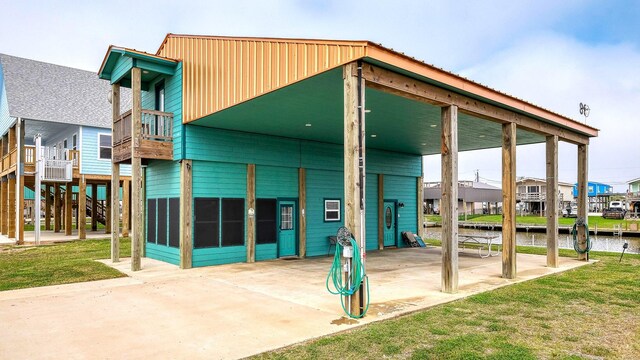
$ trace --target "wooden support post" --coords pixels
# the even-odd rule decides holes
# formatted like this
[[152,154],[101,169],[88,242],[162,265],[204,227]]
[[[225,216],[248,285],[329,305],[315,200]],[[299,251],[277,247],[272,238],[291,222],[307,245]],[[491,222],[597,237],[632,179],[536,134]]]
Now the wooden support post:
[[417,233],[420,237],[424,239],[424,192],[423,177],[421,176],[416,178],[417,203]]
[[129,236],[130,202],[130,180],[123,180],[122,183],[122,228],[121,232],[123,237],[127,237]]
[[[344,195],[344,224],[352,233],[357,242],[361,242],[361,237],[365,235],[361,233],[361,220],[360,187],[365,184],[360,184],[359,177],[359,148],[360,124],[358,90],[359,85],[364,93],[364,80],[358,85],[357,67],[357,63],[350,63],[343,66],[344,94]],[[360,316],[360,299],[362,295],[361,291],[357,290],[351,297],[351,313],[356,316]]]
[[[583,219],[585,224],[588,224],[588,145],[578,145],[578,199],[577,204],[578,208],[577,219]],[[579,226],[577,229],[577,238],[578,248],[582,251],[586,251],[587,247],[586,237],[588,236],[585,231],[585,227]],[[578,253],[578,260],[587,261],[589,260],[588,253]]]
[[[180,267],[183,269],[187,269],[192,268],[192,254],[193,250],[192,231],[192,173],[192,160],[185,160],[187,159],[181,161],[180,166]],[[247,262],[249,259],[249,253],[247,256]],[[255,210],[255,199],[253,207]]]
[[502,278],[513,279],[516,277],[516,213],[515,209],[516,199],[516,125],[515,123],[502,124],[502,186],[503,198],[502,249]]
[[440,207],[442,219],[442,291],[446,293],[456,293],[458,289],[458,108],[455,106],[442,107],[441,114],[441,137],[442,141],[441,148],[441,178],[442,190],[441,203]]
[[[112,229],[111,228],[112,224],[111,220],[112,214],[111,215],[112,203],[112,187],[110,182],[105,185],[106,199],[104,203],[105,230],[105,234],[110,234]],[[113,169],[112,172],[113,175]]]
[[298,168],[298,187],[299,207],[300,209],[298,213],[299,233],[299,257],[302,258],[306,257],[306,190],[306,170],[303,168]]
[[8,188],[8,182],[6,177],[2,177],[0,184],[0,231],[3,235],[7,235],[8,231],[8,196],[7,192]]
[[10,174],[8,182],[8,203],[9,207],[8,209],[9,213],[8,222],[8,238],[16,238],[16,215],[17,211],[16,206],[16,181],[15,174]]
[[255,212],[256,200],[255,187],[256,183],[255,172],[255,164],[247,164],[247,171],[246,188],[247,208],[249,209],[253,209],[253,213],[247,217],[247,225],[246,260],[249,264],[255,262],[256,231]]
[[[23,245],[24,243],[24,184],[24,175],[19,175],[16,179],[16,200],[17,204],[16,233],[16,245]],[[35,199],[39,199],[40,194],[36,192],[34,197],[34,203],[36,203]]]
[[86,239],[86,196],[86,180],[84,175],[80,175],[79,182],[79,190],[77,199],[78,235],[78,239],[81,240]]
[[44,227],[45,225],[45,230],[51,230],[51,214],[52,198],[51,189],[50,185],[46,184],[44,185],[45,193],[45,222]]
[[131,71],[132,105],[131,122],[131,134],[132,138],[131,155],[131,167],[132,191],[131,201],[132,205],[131,210],[132,214],[131,249],[131,271],[137,271],[141,269],[141,252],[142,230],[144,222],[142,210],[142,199],[141,195],[142,183],[141,173],[142,169],[141,159],[137,151],[140,145],[142,136],[141,132],[142,128],[141,109],[141,69],[134,67]]
[[65,193],[65,205],[64,203],[65,209],[64,213],[65,225],[65,235],[72,235],[72,219],[73,221],[72,212],[72,204],[73,184],[70,182],[66,184]]
[[378,210],[378,249],[383,251],[384,247],[384,226],[385,222],[384,213],[384,174],[378,174],[378,202],[377,206]]
[[546,211],[547,227],[546,231],[547,239],[547,267],[558,268],[559,245],[558,247],[558,136],[546,136]]
[[92,195],[91,210],[91,230],[93,231],[97,231],[97,218],[98,190],[98,185],[94,183],[95,184],[91,184]]
[[[146,205],[147,207],[146,198],[146,168],[142,168],[141,177],[142,186],[141,191],[141,209],[143,220],[141,227],[140,247],[141,257],[145,257],[146,249],[146,236],[145,215],[147,210]],[[129,211],[129,231],[131,228],[131,211]]]
[[56,183],[55,185],[54,183],[54,208],[53,206],[54,216],[53,220],[54,222],[54,232],[56,233],[60,232],[61,228],[61,192],[60,185]]

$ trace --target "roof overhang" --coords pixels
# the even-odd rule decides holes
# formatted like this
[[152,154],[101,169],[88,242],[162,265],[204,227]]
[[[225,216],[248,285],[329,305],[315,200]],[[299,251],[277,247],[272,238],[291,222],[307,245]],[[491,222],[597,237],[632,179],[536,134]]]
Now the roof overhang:
[[106,54],[99,71],[98,75],[101,79],[108,80],[112,84],[118,83],[126,87],[130,87],[131,79],[131,69],[135,67],[142,69],[142,84],[143,90],[148,88],[148,84],[159,75],[174,75],[179,62],[175,60],[131,49],[111,45]]

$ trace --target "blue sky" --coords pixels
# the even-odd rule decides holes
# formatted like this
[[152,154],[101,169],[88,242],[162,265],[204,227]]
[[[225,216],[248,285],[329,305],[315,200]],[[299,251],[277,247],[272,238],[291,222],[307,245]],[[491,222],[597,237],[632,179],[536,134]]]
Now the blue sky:
[[[640,1],[445,1],[286,1],[166,1],[30,1],[0,0],[0,52],[45,61],[97,71],[108,46],[116,44],[154,53],[167,32],[200,34],[372,40],[420,59],[581,121],[578,109],[579,102],[587,102],[593,110],[586,123],[601,129],[601,134],[590,146],[590,179],[613,184],[618,192],[626,189],[625,182],[640,175],[640,117],[635,109],[640,102],[640,12]],[[471,179],[475,169],[487,180],[500,180],[499,150],[485,151],[460,154],[460,179]],[[517,175],[544,177],[544,148],[538,144],[518,148]],[[576,176],[576,146],[560,144],[560,180],[574,183]],[[439,180],[439,157],[426,157],[425,177],[429,180]]]

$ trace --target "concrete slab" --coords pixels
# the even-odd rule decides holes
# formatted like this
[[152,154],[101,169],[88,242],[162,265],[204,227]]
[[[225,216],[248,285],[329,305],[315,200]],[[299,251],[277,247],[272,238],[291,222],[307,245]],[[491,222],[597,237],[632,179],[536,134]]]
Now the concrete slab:
[[[47,244],[79,240],[78,239],[78,234],[76,229],[72,230],[72,235],[65,235],[64,231],[56,233],[53,231],[41,231],[40,244]],[[99,239],[110,238],[111,234],[105,234],[104,229],[97,231],[86,231],[86,239]],[[25,231],[25,245],[31,245],[35,244],[35,231]],[[15,238],[9,238],[5,235],[0,235],[0,245],[15,245],[16,242]]]
[[325,288],[325,279],[332,259],[327,257],[299,260],[278,260],[248,264],[244,263],[186,270],[151,259],[143,259],[143,271],[131,273],[128,258],[119,263],[103,262],[127,273],[130,277],[103,281],[0,292],[0,358],[191,358],[222,359],[243,357],[447,302],[488,290],[537,277],[578,267],[587,263],[561,258],[559,269],[547,269],[545,256],[518,254],[518,280],[501,279],[501,257],[480,259],[475,251],[460,253],[460,292],[453,295],[440,293],[440,248],[388,250],[369,253],[367,270],[370,278],[372,303],[367,317],[359,320],[344,319],[338,296],[330,295]]

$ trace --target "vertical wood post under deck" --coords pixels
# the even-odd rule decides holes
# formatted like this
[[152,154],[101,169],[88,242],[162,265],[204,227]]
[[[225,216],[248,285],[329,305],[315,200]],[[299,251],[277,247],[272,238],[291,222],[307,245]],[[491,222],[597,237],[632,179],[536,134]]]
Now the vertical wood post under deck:
[[8,223],[8,231],[7,238],[15,238],[16,236],[16,202],[16,183],[15,174],[13,173],[8,176]]
[[[146,251],[146,236],[145,215],[147,210],[146,205],[146,167],[141,168],[141,179],[142,187],[140,190],[140,202],[142,217],[141,231],[141,235],[139,240],[140,246],[140,253],[141,257],[145,257]],[[131,206],[128,207],[130,208],[129,215],[129,228],[131,228]]]
[[56,233],[60,232],[61,226],[61,191],[59,183],[55,183],[54,186],[54,204],[53,208],[54,212],[54,232]]
[[441,181],[442,194],[441,199],[442,233],[442,291],[446,293],[456,293],[458,289],[458,115],[458,110],[457,106],[442,107],[441,114],[441,164],[442,168],[441,173],[442,178]]
[[79,188],[77,205],[78,227],[78,239],[81,240],[86,239],[86,180],[84,175],[80,175],[79,182]]
[[546,136],[546,212],[547,228],[546,232],[547,238],[547,267],[558,268],[558,258],[559,254],[558,247],[558,161],[558,136]]
[[131,198],[132,206],[131,211],[133,215],[132,220],[131,253],[131,271],[137,271],[141,269],[141,245],[143,221],[141,190],[143,185],[141,176],[142,168],[141,159],[137,152],[141,141],[142,122],[141,115],[141,68],[134,67],[131,71],[132,101],[131,126],[131,139],[132,144],[131,149],[131,162],[132,194]]
[[[111,207],[112,201],[112,182],[105,184],[106,195],[104,205],[105,213],[104,211],[105,217],[105,224],[104,228],[105,234],[111,234],[111,219],[112,215],[111,213],[112,205]],[[112,175],[114,170],[112,167]]]
[[256,181],[255,164],[247,164],[246,194],[247,202],[247,209],[253,209],[253,215],[247,215],[247,229],[246,260],[249,264],[255,262],[256,238],[256,222],[255,218],[256,200]]
[[129,224],[130,202],[130,180],[123,180],[122,183],[122,228],[121,233],[122,231],[122,237],[129,237]]
[[97,231],[97,212],[98,192],[98,188],[97,184],[91,184],[92,193],[91,214],[91,230],[93,231]]
[[8,183],[6,177],[2,177],[0,184],[0,231],[3,235],[7,235],[8,227],[8,200],[7,189]]
[[502,190],[503,196],[502,251],[502,278],[515,279],[516,275],[516,213],[515,209],[516,197],[516,123],[508,123],[502,125]]
[[298,168],[298,185],[299,209],[298,213],[299,225],[299,257],[302,258],[306,257],[306,170],[303,168]]
[[417,233],[420,237],[424,239],[424,225],[423,227],[424,219],[424,194],[423,177],[421,176],[416,178],[417,202]]
[[72,211],[73,207],[72,202],[73,188],[73,184],[74,183],[70,182],[66,184],[65,193],[64,215],[65,223],[65,235],[72,235],[72,224],[73,220]]
[[[578,145],[578,199],[577,203],[578,207],[578,211],[577,215],[578,219],[584,219],[585,224],[588,224],[588,145]],[[587,249],[586,239],[587,235],[584,227],[580,226],[577,229],[577,236],[578,248],[583,251]],[[578,260],[589,261],[588,253],[578,253]]]
[[192,234],[192,160],[185,160],[181,160],[180,167],[180,240],[180,267],[183,269],[188,269],[192,267],[192,251],[193,247]]
[[50,185],[46,184],[44,185],[45,191],[45,220],[44,222],[45,230],[51,230],[51,208],[52,204],[51,193],[51,189]]

